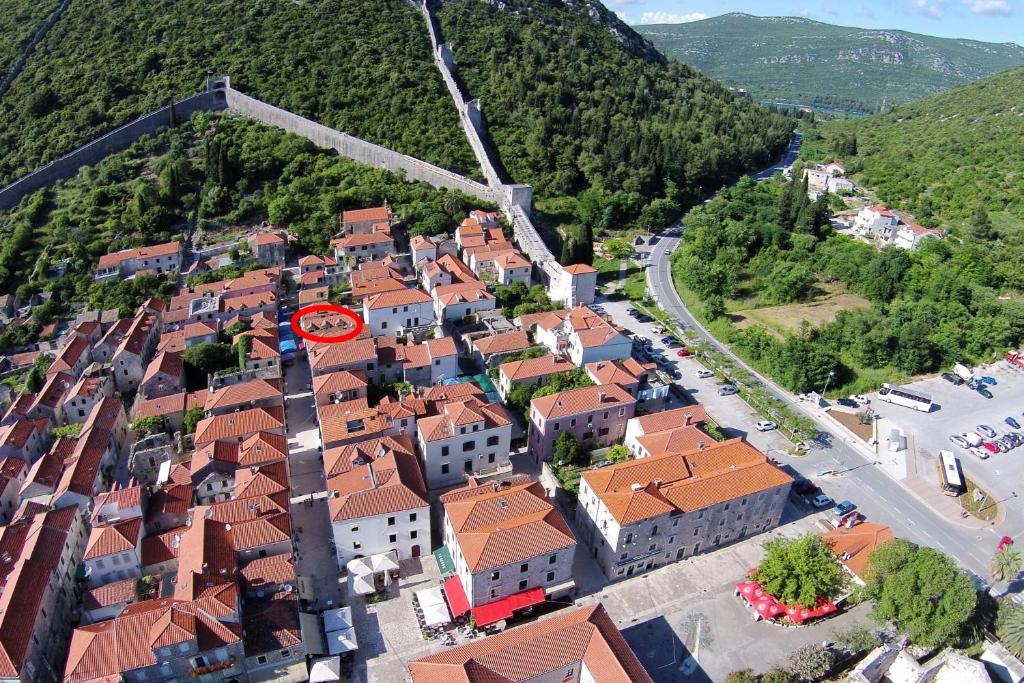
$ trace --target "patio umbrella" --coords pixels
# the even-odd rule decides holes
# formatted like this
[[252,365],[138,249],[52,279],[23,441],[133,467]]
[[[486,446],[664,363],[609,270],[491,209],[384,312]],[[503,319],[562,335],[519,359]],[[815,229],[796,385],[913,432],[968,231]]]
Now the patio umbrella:
[[372,575],[358,575],[350,573],[348,578],[349,580],[349,588],[353,593],[361,595],[367,595],[376,592],[376,588],[374,584]]
[[350,575],[355,574],[353,575],[361,576],[374,573],[372,572],[374,571],[369,558],[358,558],[350,561],[345,565]]
[[384,571],[397,570],[400,566],[394,561],[390,552],[372,555],[369,559],[373,571],[377,572]]

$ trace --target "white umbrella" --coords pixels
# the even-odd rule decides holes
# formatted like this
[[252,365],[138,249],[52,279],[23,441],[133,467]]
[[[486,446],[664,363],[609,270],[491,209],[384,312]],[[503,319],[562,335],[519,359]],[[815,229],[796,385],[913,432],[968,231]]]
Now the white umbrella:
[[373,573],[374,570],[372,566],[370,558],[363,557],[352,560],[347,563],[346,567],[350,575],[362,576]]
[[400,568],[398,564],[392,557],[392,550],[387,553],[372,555],[369,559],[372,568],[374,572],[396,570]]
[[350,591],[356,594],[363,595],[371,594],[377,591],[374,584],[372,575],[357,575],[349,573],[349,587]]
[[333,631],[326,634],[327,647],[330,654],[338,654],[351,651],[358,649],[358,645],[354,628],[350,628],[337,631]]
[[340,671],[340,657],[328,657],[315,660],[311,666],[308,679],[310,683],[325,683],[341,680]]

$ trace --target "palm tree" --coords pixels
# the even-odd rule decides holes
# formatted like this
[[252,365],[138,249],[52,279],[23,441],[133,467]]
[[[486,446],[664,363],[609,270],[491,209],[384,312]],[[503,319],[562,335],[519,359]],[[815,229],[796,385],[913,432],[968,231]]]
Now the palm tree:
[[461,196],[450,191],[442,200],[442,207],[444,211],[449,217],[454,218],[465,211],[465,204]]
[[1017,657],[1024,655],[1024,609],[1012,603],[1001,601],[996,628],[996,633],[1001,643],[1011,651]]
[[994,581],[1007,581],[1015,579],[1020,572],[1024,562],[1020,553],[1012,547],[1008,547],[1003,550],[995,553],[992,559],[991,566],[991,576]]

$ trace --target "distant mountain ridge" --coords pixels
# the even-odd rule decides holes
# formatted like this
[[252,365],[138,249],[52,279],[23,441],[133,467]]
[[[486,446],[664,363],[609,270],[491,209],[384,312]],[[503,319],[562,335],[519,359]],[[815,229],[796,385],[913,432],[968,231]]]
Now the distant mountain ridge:
[[890,104],[917,99],[1024,64],[1024,47],[1013,43],[991,43],[962,39],[937,38],[898,30],[867,29],[838,26],[799,17],[757,17],[739,12],[685,24],[637,26],[637,30],[667,55],[679,59],[733,87],[746,88],[755,98],[864,111],[877,111],[884,102]]

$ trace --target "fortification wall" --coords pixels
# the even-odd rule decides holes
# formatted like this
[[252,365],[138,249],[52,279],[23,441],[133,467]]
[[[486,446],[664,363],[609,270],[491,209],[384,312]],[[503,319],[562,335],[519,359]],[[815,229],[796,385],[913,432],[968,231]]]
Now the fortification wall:
[[221,110],[225,107],[224,94],[219,91],[204,91],[163,107],[130,122],[22,177],[0,190],[0,209],[10,208],[24,197],[55,182],[73,177],[83,167],[97,164],[109,155],[125,150],[143,135],[153,134],[175,122],[187,120],[196,112]]
[[300,116],[248,96],[230,87],[229,82],[224,89],[228,109],[265,124],[271,125],[307,138],[320,147],[334,149],[341,155],[356,161],[394,172],[403,170],[407,178],[424,182],[432,186],[455,189],[488,202],[496,202],[500,199],[491,188],[445,169],[335,130]]

